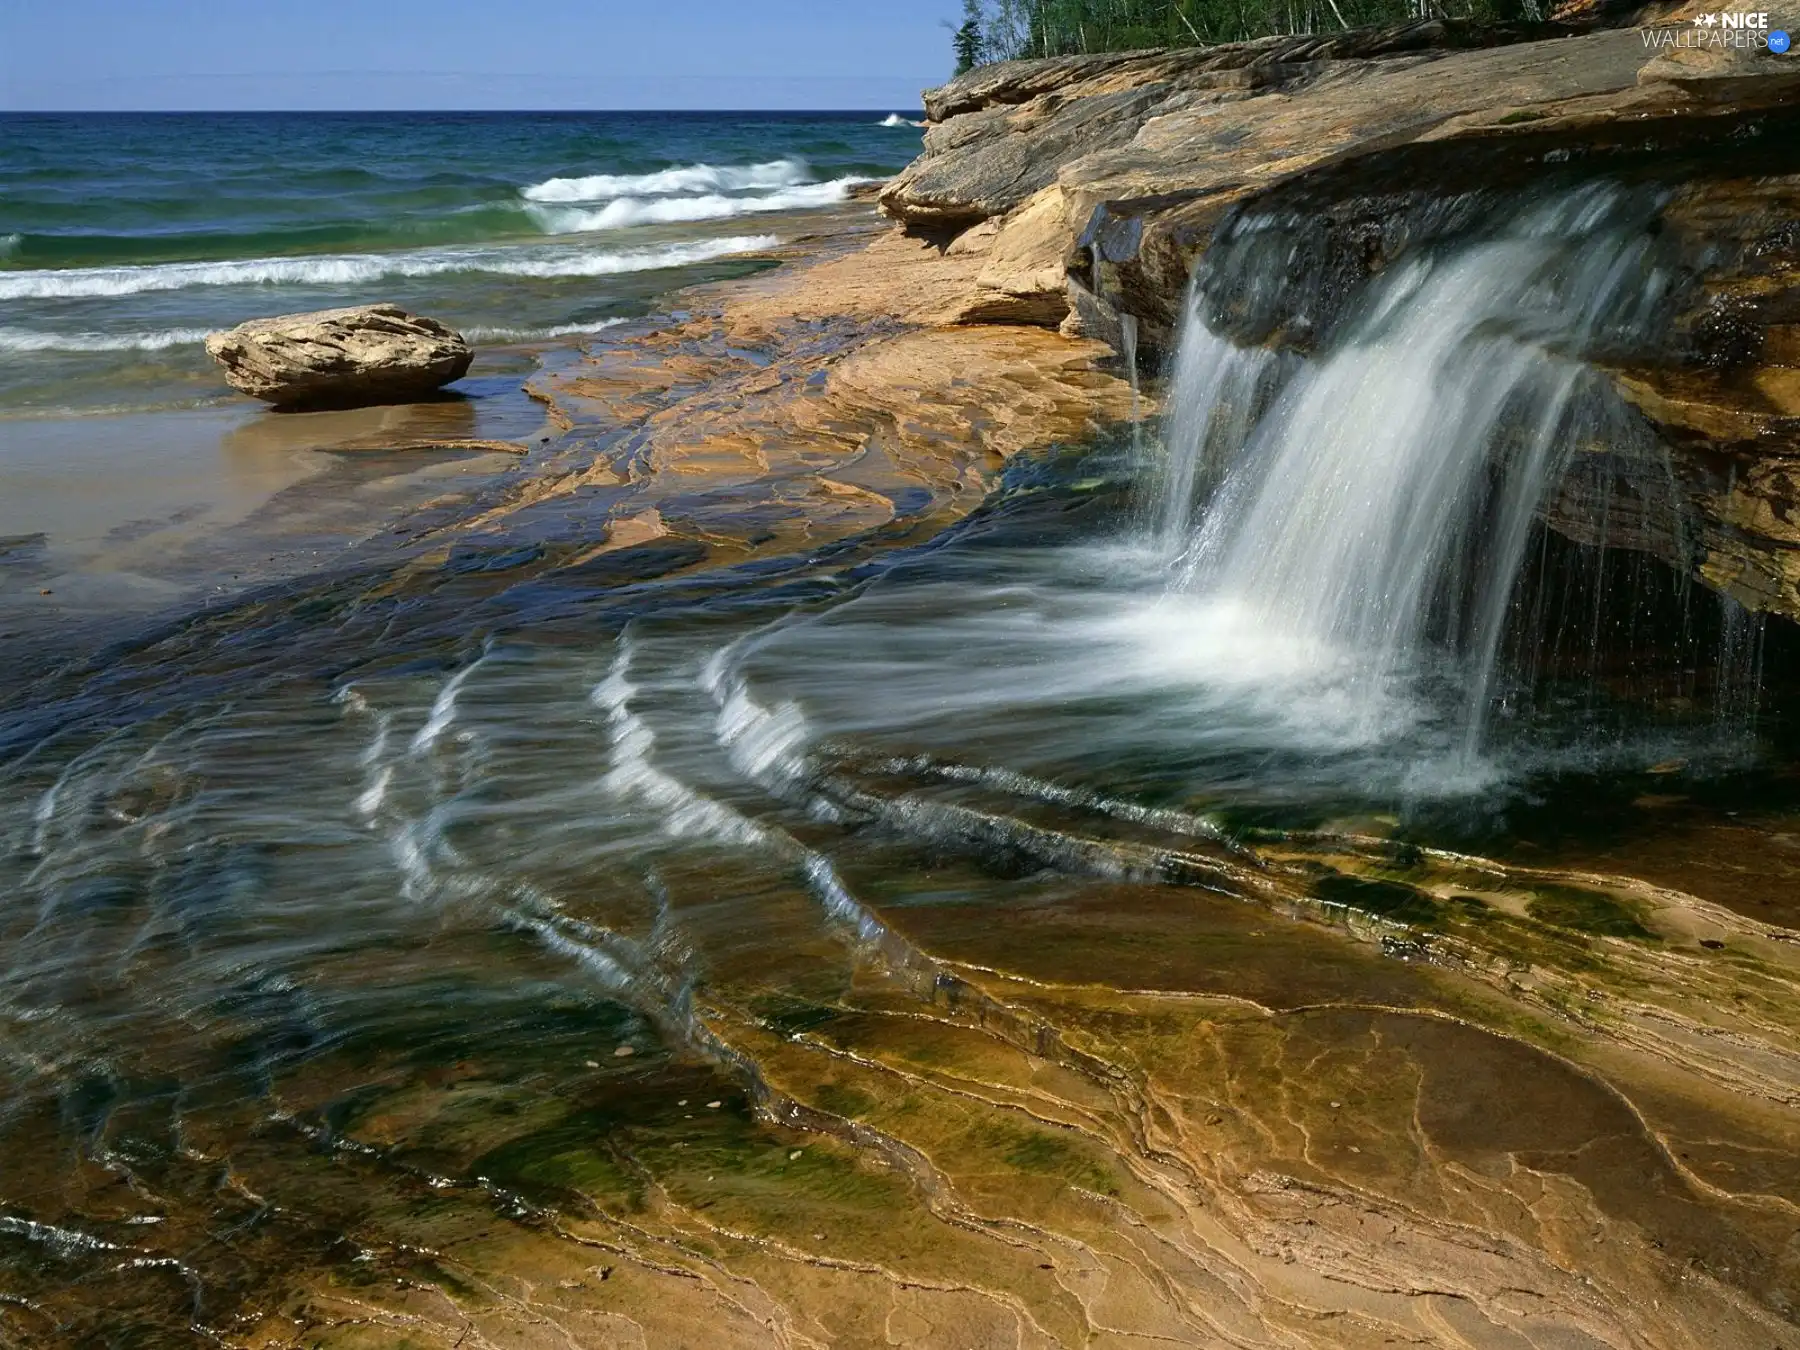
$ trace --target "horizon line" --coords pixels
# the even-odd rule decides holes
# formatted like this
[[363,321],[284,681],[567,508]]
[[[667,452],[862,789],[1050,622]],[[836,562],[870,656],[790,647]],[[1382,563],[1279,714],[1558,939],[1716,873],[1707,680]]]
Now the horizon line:
[[601,108],[464,108],[442,107],[397,108],[181,108],[112,109],[0,108],[0,116],[160,116],[231,115],[411,115],[423,114],[500,115],[681,114],[703,115],[812,114],[824,113],[863,114],[903,111],[924,111],[922,103],[917,107],[888,104],[860,107],[669,108],[665,107]]

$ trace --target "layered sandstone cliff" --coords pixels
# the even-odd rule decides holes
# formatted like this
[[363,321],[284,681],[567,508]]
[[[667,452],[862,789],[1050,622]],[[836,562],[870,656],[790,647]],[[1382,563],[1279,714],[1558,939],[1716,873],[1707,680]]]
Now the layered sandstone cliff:
[[[1119,342],[1119,315],[1133,315],[1150,356],[1172,344],[1189,275],[1215,242],[1252,217],[1285,219],[1294,248],[1277,295],[1241,321],[1234,339],[1310,349],[1365,279],[1406,253],[1524,194],[1607,179],[1655,194],[1677,291],[1660,332],[1611,364],[1617,387],[1654,432],[1645,446],[1582,458],[1548,509],[1552,523],[1577,538],[1648,549],[1754,608],[1800,618],[1800,149],[1800,61],[1752,47],[1694,46],[1692,15],[1682,9],[1655,28],[1480,30],[1440,21],[1318,38],[1278,38],[1223,47],[1014,62],[981,69],[929,94],[924,154],[881,193],[882,208],[905,229],[980,264],[945,316],[961,324],[1057,325],[1062,332]],[[1800,28],[1798,12],[1771,14],[1771,24]]]

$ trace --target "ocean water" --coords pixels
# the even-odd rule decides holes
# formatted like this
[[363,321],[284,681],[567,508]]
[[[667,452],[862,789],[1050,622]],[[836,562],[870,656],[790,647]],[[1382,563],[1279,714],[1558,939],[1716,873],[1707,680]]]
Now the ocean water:
[[918,130],[884,110],[852,113],[180,114],[0,115],[0,417],[200,405],[228,396],[199,345],[207,332],[262,315],[386,300],[444,319],[480,343],[512,343],[579,334],[646,310],[657,296],[687,282],[746,268],[745,256],[794,235],[800,214],[845,202],[857,184],[892,174],[918,152]]

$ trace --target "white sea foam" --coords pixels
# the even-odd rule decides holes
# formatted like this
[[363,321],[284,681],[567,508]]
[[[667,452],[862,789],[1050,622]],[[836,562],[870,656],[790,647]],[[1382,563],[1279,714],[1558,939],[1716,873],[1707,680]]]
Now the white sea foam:
[[187,328],[117,334],[87,332],[59,333],[0,326],[0,352],[68,351],[72,352],[155,351],[177,346],[198,344],[204,340],[210,330]]
[[72,269],[37,269],[0,274],[0,300],[115,296],[209,286],[281,285],[350,286],[393,277],[422,277],[456,273],[484,273],[543,278],[600,276],[683,266],[722,256],[766,248],[779,242],[773,235],[737,236],[616,251],[600,251],[553,247],[435,249],[393,254],[361,254]]
[[646,197],[775,189],[805,184],[811,177],[805,161],[789,158],[744,166],[712,166],[704,163],[639,175],[602,174],[578,177],[558,177],[524,188],[520,193],[527,201],[542,203],[585,203],[609,201],[620,197]]
[[509,275],[547,278],[608,275],[684,266],[734,254],[757,251],[773,247],[780,242],[776,235],[761,234],[750,236],[736,236],[612,252],[550,253],[541,258],[497,259],[493,266],[479,269]]
[[735,196],[713,193],[698,195],[657,197],[623,196],[595,209],[570,206],[531,205],[528,210],[546,233],[561,234],[608,230],[648,224],[676,223],[729,218],[750,214],[816,208],[846,201],[853,186],[871,180],[859,177],[846,177],[826,182],[800,185],[758,195]]
[[0,234],[0,257],[5,257],[15,252],[23,240],[23,236],[18,233]]
[[903,117],[896,113],[891,113],[877,124],[888,128],[909,127],[915,127],[922,124]]

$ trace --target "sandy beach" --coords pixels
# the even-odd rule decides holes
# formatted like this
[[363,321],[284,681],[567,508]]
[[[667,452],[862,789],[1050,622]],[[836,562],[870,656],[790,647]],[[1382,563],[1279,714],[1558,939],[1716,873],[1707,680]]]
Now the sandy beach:
[[247,589],[325,568],[352,548],[389,537],[398,521],[427,503],[471,497],[517,467],[529,442],[546,435],[542,408],[521,393],[519,372],[533,364],[529,353],[503,354],[489,361],[505,373],[475,374],[467,395],[438,402],[323,413],[273,414],[248,401],[228,407],[61,418],[14,418],[0,424],[0,626],[16,659],[75,654],[159,616],[216,604]]

